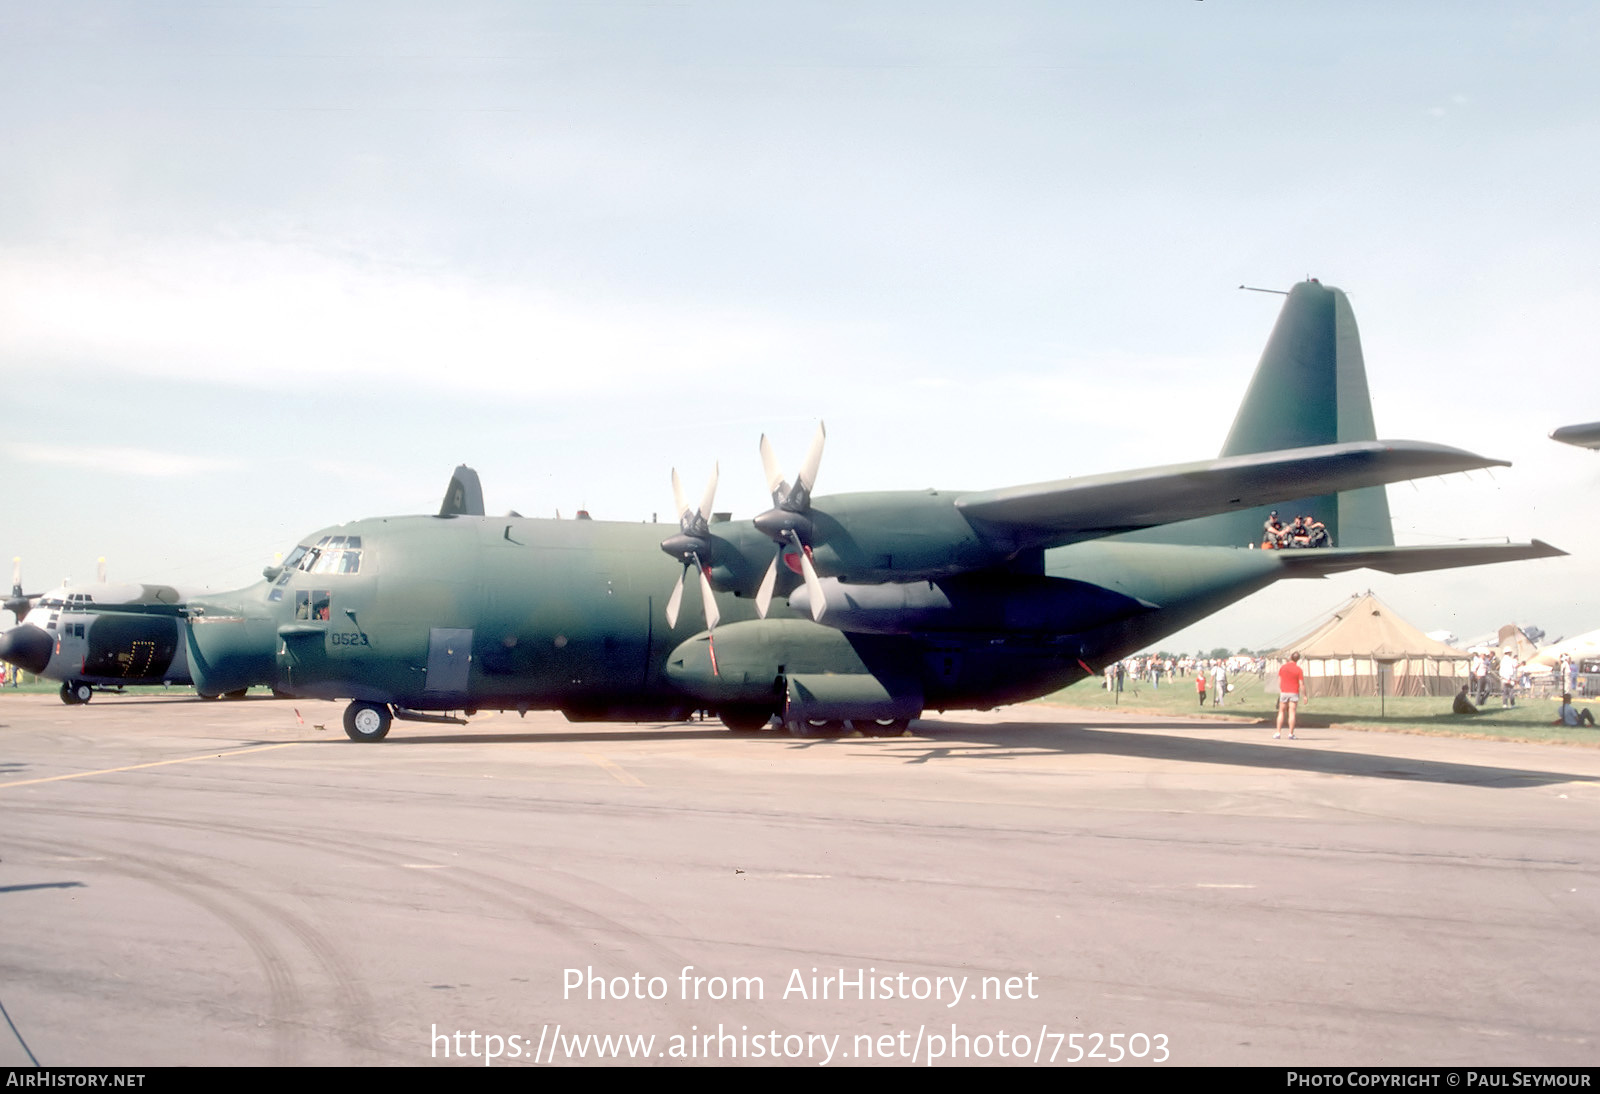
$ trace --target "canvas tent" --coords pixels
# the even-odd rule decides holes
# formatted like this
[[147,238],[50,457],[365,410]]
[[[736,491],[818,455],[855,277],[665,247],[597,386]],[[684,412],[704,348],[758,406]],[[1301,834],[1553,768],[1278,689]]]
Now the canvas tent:
[[1268,655],[1268,679],[1296,651],[1304,674],[1303,692],[1309,699],[1321,696],[1378,696],[1381,672],[1384,695],[1452,696],[1468,681],[1470,655],[1422,634],[1369,592],[1355,597],[1306,635]]

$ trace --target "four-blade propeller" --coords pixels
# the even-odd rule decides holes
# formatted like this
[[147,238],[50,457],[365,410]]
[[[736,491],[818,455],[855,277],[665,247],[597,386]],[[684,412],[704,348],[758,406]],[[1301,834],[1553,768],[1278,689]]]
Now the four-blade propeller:
[[825,425],[820,422],[793,486],[785,481],[772,447],[765,435],[761,437],[760,450],[774,507],[754,518],[754,526],[774,541],[777,550],[757,593],[756,606],[758,615],[765,619],[776,584],[778,563],[784,559],[787,548],[793,547],[802,575],[811,594],[811,613],[814,620],[820,620],[825,610],[825,600],[811,557],[812,522],[810,518],[810,501],[826,438]]
[[[825,424],[820,423],[793,484],[785,479],[771,444],[764,434],[760,441],[760,452],[774,507],[754,518],[753,525],[776,544],[776,551],[756,594],[757,615],[766,619],[777,582],[779,562],[785,562],[801,574],[810,592],[810,609],[813,619],[820,620],[827,606],[811,554],[812,525],[810,504],[826,438]],[[707,631],[713,630],[720,616],[715,602],[711,576],[717,541],[710,533],[710,521],[719,471],[715,468],[698,508],[687,505],[677,471],[671,472],[679,532],[661,542],[661,550],[682,562],[683,569],[665,607],[668,627],[677,627],[687,570],[693,565],[699,572]]]
[[709,524],[720,469],[715,467],[698,509],[690,508],[685,502],[680,479],[675,469],[672,473],[672,482],[680,529],[679,533],[663,541],[661,547],[665,553],[682,561],[684,567],[666,606],[666,619],[669,627],[676,627],[686,575],[691,564],[699,570],[703,605],[707,631],[713,630],[720,616],[714,598],[710,578],[713,544],[709,531]]
[[26,616],[36,600],[44,594],[25,594],[21,581],[21,556],[13,558],[13,584],[11,595],[0,606],[0,610],[10,611],[19,624]]

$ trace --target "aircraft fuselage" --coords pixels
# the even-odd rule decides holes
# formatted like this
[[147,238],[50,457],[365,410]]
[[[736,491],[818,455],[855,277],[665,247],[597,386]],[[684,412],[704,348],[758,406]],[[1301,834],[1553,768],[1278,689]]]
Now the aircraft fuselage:
[[[720,621],[710,637],[694,592],[671,628],[663,610],[680,568],[658,548],[667,525],[480,517],[400,517],[355,522],[308,536],[306,546],[359,542],[359,558],[290,566],[272,581],[191,603],[191,662],[198,687],[211,694],[265,681],[287,694],[388,704],[411,710],[562,709],[575,718],[668,719],[699,709],[781,712],[792,678],[810,681],[822,714],[839,706],[910,718],[924,709],[987,707],[1043,695],[1277,578],[1280,570],[1272,552],[1095,541],[1041,553],[1018,567],[933,581],[829,586],[841,600],[820,623],[776,600],[771,619],[757,619],[751,595],[773,547],[745,521],[716,524]],[[878,610],[873,598],[899,598]]]

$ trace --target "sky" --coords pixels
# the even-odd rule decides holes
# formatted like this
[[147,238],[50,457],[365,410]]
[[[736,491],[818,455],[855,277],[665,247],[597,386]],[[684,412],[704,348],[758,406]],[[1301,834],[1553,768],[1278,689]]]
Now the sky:
[[1218,452],[1283,298],[1249,291],[1314,276],[1349,293],[1360,326],[1379,436],[1437,441],[1512,461],[1514,467],[1388,487],[1399,543],[1544,538],[1571,557],[1428,575],[1355,574],[1278,584],[1164,642],[1175,651],[1285,643],[1352,594],[1371,589],[1419,627],[1471,638],[1513,621],[1568,636],[1600,627],[1593,585],[1600,557],[1600,456],[1547,440],[1554,427],[1600,419],[1594,364],[1600,245],[1600,9],[1589,3],[1285,3],[1280,0],[989,3],[488,2],[291,4],[0,0],[0,476],[0,554],[20,557],[28,590],[91,580],[102,556],[112,579],[237,588],[313,529],[363,516],[435,511],[457,462],[479,469],[490,512],[670,520],[674,467],[692,496],[718,465],[717,508],[747,518],[768,505],[757,443],[767,433],[792,475],[819,420],[829,433],[816,493],[905,488],[978,489],[1204,458]]

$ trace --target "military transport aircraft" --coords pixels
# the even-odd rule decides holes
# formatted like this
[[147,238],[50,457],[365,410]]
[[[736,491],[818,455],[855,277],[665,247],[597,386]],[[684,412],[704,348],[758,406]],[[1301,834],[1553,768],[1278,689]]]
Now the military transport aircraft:
[[0,633],[0,658],[42,678],[61,681],[60,697],[67,704],[87,703],[97,689],[118,688],[134,684],[190,683],[181,614],[184,594],[171,586],[106,583],[102,559],[98,582],[83,587],[62,586],[40,594],[23,593],[19,559],[14,559],[13,592],[3,606],[16,616],[16,625]]
[[[189,668],[202,692],[226,692],[265,678],[289,695],[351,700],[343,719],[350,738],[383,739],[395,718],[460,722],[445,711],[558,709],[574,720],[675,720],[706,708],[732,729],[756,730],[776,715],[793,730],[849,722],[869,732],[897,732],[926,709],[988,708],[1050,693],[1283,577],[1315,577],[1363,566],[1399,573],[1564,554],[1543,543],[1395,548],[1383,483],[1504,464],[1454,448],[1413,441],[1376,441],[1353,312],[1340,291],[1309,280],[1291,291],[1222,453],[1214,460],[991,490],[934,490],[814,496],[825,434],[821,426],[791,485],[764,437],[760,447],[774,506],[750,521],[717,520],[712,511],[716,474],[698,505],[686,504],[674,472],[680,528],[666,539],[650,524],[453,516],[368,519],[308,535],[264,584],[189,602]],[[1321,518],[1336,546],[1301,550],[1255,550],[1267,507]],[[697,571],[698,611],[682,611],[688,569]]]
[[[196,594],[159,584],[107,584],[102,559],[97,584],[82,587],[62,586],[41,594],[23,593],[19,559],[14,559],[13,591],[3,607],[15,615],[17,624],[0,634],[0,659],[42,678],[61,681],[61,700],[70,705],[87,703],[96,691],[118,689],[134,685],[191,684],[185,626],[187,599]],[[462,465],[455,470],[440,509],[440,516],[483,516],[481,483],[473,470]],[[226,698],[242,698],[249,686],[274,682],[269,673],[226,689]],[[216,699],[219,692],[200,690],[201,698]]]

